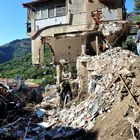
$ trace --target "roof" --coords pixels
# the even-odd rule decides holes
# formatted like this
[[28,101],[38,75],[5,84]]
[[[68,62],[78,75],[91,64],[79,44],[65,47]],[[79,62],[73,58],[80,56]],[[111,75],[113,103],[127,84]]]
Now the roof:
[[38,4],[43,3],[47,1],[51,1],[49,0],[34,0],[31,2],[21,4],[25,7],[30,8],[35,5]]
[[0,78],[0,83],[4,83],[2,82],[9,83],[14,83],[15,81],[15,79],[10,78],[12,79],[8,78]]

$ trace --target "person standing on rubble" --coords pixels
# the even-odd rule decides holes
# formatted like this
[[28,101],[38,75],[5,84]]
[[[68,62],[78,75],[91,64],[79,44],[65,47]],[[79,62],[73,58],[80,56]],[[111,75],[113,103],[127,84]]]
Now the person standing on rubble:
[[140,57],[140,22],[137,22],[137,27],[138,29],[135,42],[136,42],[137,46],[137,52]]
[[66,81],[61,82],[60,87],[60,107],[62,107],[66,105],[68,101],[68,97],[70,99],[72,99],[72,95],[71,88],[70,84],[68,80],[64,80]]
[[96,88],[97,82],[96,83],[97,74],[94,72],[93,72],[88,84],[88,93],[91,97],[92,96]]
[[67,69],[70,69],[68,68],[68,64],[64,64],[66,65],[63,65],[62,76],[62,80],[70,80],[71,76],[71,72]]
[[67,61],[62,59],[60,63],[61,63],[62,67],[62,72],[61,76],[62,80],[59,87],[60,89],[59,88],[60,94],[60,107],[64,107],[67,103],[69,99],[72,99],[72,96],[71,85],[69,81],[71,78],[71,72],[69,71],[68,62],[65,62]]

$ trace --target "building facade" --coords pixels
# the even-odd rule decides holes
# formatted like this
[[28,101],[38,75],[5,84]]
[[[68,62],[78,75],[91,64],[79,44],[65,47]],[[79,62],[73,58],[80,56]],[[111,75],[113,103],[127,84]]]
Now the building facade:
[[127,25],[125,21],[125,8],[124,6],[125,0],[34,0],[34,1],[22,4],[27,10],[27,32],[30,37],[31,35],[32,45],[32,63],[35,65],[44,65],[44,51],[46,47],[50,48],[52,52],[52,62],[57,65],[59,65],[61,59],[63,59],[70,63],[75,63],[77,58],[81,53],[85,53],[89,55],[94,55],[97,50],[96,46],[107,46],[109,43],[113,45],[116,43],[117,38],[127,32]]

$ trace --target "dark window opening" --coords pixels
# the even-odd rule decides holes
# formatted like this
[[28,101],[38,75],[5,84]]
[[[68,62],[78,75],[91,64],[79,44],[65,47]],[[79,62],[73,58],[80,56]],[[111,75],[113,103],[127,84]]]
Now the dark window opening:
[[31,31],[31,23],[27,23],[27,33],[30,33]]

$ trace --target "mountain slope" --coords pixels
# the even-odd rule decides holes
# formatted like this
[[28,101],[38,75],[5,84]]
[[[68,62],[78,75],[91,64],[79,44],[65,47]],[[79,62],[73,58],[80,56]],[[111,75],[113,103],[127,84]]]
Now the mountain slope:
[[18,58],[25,55],[26,54],[31,53],[31,40],[29,39],[20,39],[22,40],[16,39],[18,40],[15,40],[11,42],[4,45],[0,46],[0,64],[11,60],[15,58]]
[[[54,66],[53,68],[51,64],[50,66],[51,59],[50,54],[51,56],[51,50],[48,48],[45,49],[45,67],[38,67],[32,66],[31,53],[30,48],[31,48],[30,44],[30,40],[26,39],[21,39],[23,40],[16,40],[9,43],[5,45],[0,48],[0,52],[3,53],[2,51],[4,50],[4,52],[3,56],[5,56],[5,58],[4,58],[1,56],[0,55],[1,62],[4,61],[6,62],[0,64],[0,78],[13,78],[17,76],[17,75],[21,77],[23,79],[35,79],[34,83],[35,82],[40,84],[46,86],[46,84],[50,84],[54,83],[55,79],[54,78],[55,71]],[[6,60],[11,59],[8,61]],[[7,57],[8,55],[8,59]]]

